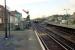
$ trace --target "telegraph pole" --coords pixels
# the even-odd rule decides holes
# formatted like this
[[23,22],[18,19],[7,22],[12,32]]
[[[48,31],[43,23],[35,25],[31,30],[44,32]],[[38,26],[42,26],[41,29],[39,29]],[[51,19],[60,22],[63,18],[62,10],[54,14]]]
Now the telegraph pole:
[[[10,36],[10,16],[9,17],[9,38]],[[8,13],[10,14],[10,12]]]
[[7,30],[7,26],[8,20],[7,13],[6,4],[6,0],[4,0],[5,6],[5,22],[4,20],[5,24],[5,38],[8,38],[7,32],[8,34]]

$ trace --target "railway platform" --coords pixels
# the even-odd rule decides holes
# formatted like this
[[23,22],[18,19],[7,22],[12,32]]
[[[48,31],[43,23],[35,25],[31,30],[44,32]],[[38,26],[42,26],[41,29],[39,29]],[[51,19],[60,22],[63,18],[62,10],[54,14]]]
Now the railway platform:
[[42,45],[41,47],[40,42],[37,37],[34,31],[30,29],[26,29],[25,31],[11,31],[11,37],[8,39],[7,40],[3,39],[4,35],[5,34],[1,34],[5,32],[1,32],[0,35],[0,50],[43,50]]
[[47,27],[47,29],[52,31],[56,34],[72,42],[73,43],[75,43],[75,35],[71,35],[74,33],[66,33],[62,32],[59,30],[55,28],[53,28],[49,27],[51,28]]

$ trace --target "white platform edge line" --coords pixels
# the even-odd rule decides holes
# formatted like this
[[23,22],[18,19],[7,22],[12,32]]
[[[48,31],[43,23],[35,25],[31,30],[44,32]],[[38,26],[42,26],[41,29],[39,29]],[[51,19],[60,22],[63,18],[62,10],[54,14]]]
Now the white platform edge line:
[[39,37],[38,36],[36,31],[34,31],[40,44],[42,48],[42,50],[46,50],[45,49]]

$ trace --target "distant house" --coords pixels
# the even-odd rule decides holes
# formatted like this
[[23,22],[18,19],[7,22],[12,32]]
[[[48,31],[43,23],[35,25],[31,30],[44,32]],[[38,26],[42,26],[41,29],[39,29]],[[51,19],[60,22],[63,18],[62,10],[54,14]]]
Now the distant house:
[[72,25],[75,24],[75,11],[71,16],[68,21],[68,23]]
[[75,11],[72,16],[73,19],[75,19]]
[[10,11],[10,27],[11,29],[9,30],[14,30],[15,28],[16,19],[15,21],[16,17],[14,11]]
[[15,10],[16,11],[11,11],[10,13],[11,15],[10,20],[11,18],[10,22],[14,24],[16,30],[16,27],[20,27],[20,25],[22,14]]

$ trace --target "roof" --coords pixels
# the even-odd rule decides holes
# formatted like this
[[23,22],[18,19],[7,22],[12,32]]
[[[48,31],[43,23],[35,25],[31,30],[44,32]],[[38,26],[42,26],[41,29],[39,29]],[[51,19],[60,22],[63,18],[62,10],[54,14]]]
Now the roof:
[[10,14],[11,16],[15,16],[17,14],[23,15],[22,14],[15,10],[16,11],[10,11]]

